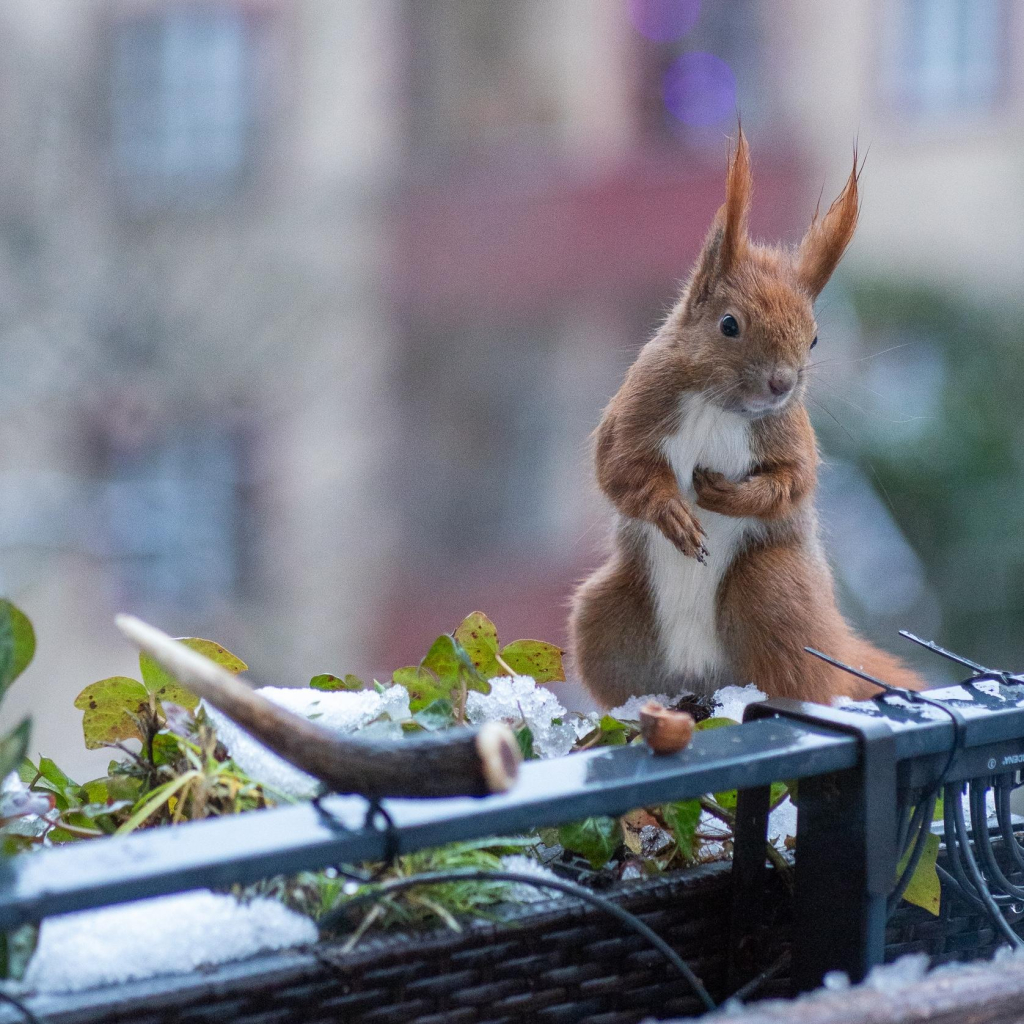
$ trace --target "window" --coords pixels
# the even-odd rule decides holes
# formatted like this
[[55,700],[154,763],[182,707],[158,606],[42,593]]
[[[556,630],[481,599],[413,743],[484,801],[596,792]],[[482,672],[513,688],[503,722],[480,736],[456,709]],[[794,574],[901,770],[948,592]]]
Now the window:
[[905,108],[923,115],[937,115],[989,107],[997,100],[1003,79],[1002,69],[1005,65],[1006,12],[1003,0],[902,0],[895,7],[890,33],[889,65],[892,90],[896,100]]
[[254,123],[255,66],[254,26],[241,10],[230,5],[196,4],[179,6],[115,24],[110,78],[112,147],[115,165],[125,184],[141,199],[161,199],[166,195],[222,189],[236,182],[249,160]]
[[125,417],[112,416],[99,446],[101,479],[100,518],[106,533],[107,555],[112,561],[121,601],[134,607],[204,612],[238,596],[244,584],[251,518],[247,495],[247,437],[236,427],[216,420],[202,419],[149,424],[138,433]]

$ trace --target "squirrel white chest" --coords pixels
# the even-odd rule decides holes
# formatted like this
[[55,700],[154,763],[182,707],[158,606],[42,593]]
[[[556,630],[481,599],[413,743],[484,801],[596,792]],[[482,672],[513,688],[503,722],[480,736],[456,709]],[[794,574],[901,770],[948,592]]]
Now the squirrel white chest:
[[679,429],[663,442],[663,450],[675,472],[682,494],[691,504],[707,535],[705,543],[709,554],[705,565],[684,555],[653,526],[648,527],[648,552],[652,590],[666,675],[680,677],[680,685],[704,687],[710,691],[726,681],[727,664],[717,631],[716,610],[718,586],[755,520],[724,516],[697,508],[692,483],[693,469],[698,466],[719,472],[738,481],[752,469],[749,420],[708,403],[698,395],[684,395]]

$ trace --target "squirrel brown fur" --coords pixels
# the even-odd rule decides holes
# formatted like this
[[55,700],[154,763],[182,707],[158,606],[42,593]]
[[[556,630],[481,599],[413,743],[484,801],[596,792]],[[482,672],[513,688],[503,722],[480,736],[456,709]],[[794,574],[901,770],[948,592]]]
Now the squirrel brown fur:
[[855,634],[837,608],[832,577],[820,540],[814,501],[819,454],[804,399],[809,352],[818,338],[813,306],[853,237],[859,214],[857,158],[845,187],[822,218],[816,213],[800,245],[793,250],[753,243],[746,232],[752,185],[748,145],[741,130],[727,170],[726,194],[679,301],[653,339],[645,345],[604,414],[596,434],[596,479],[618,514],[612,554],[576,591],[570,621],[571,645],[582,680],[601,705],[613,706],[641,693],[711,692],[724,685],[754,683],[767,694],[827,703],[835,696],[869,697],[878,689],[805,653],[809,645],[896,686],[919,689],[925,684],[914,673]]

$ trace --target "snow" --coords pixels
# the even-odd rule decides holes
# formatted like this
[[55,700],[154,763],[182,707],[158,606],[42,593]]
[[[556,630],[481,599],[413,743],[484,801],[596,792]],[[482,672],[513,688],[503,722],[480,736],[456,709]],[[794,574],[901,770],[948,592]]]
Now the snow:
[[720,689],[714,694],[715,702],[715,708],[712,718],[728,718],[742,723],[744,710],[748,704],[765,700],[768,696],[751,683],[741,687],[733,685],[727,686]]
[[[502,870],[519,873],[540,879],[557,880],[559,876],[533,858],[523,854],[512,854],[501,857]],[[515,902],[526,903],[562,897],[562,892],[546,887],[541,888],[525,883],[511,883],[510,898]]]
[[863,983],[865,988],[871,989],[880,993],[891,994],[898,992],[916,983],[924,978],[928,971],[930,959],[927,953],[906,954],[890,964],[874,966]]
[[53,800],[49,794],[32,792],[16,771],[8,775],[0,786],[0,819],[7,819],[3,828],[5,833],[32,836],[40,835],[48,827],[40,816],[48,813],[53,808]]
[[577,739],[575,726],[569,719],[568,713],[550,690],[537,684],[531,676],[517,676],[494,677],[490,681],[491,692],[487,695],[472,690],[467,696],[466,717],[473,724],[481,724],[488,721],[504,722],[513,727],[525,724],[533,734],[533,750],[542,758],[559,757],[569,753]]
[[787,836],[795,837],[797,828],[797,808],[787,795],[769,815],[768,824],[768,840],[780,851],[784,849]]
[[667,707],[671,704],[674,698],[665,694],[650,694],[652,695],[634,696],[630,697],[624,704],[612,709],[608,712],[612,717],[622,721],[638,721],[640,709],[647,703],[652,701]]
[[[373,690],[351,691],[322,691],[309,688],[264,687],[256,691],[276,704],[314,721],[328,730],[340,733],[353,733],[386,714],[393,724],[410,718],[408,691],[404,687],[392,686],[380,694]],[[275,790],[297,798],[312,798],[319,790],[319,782],[270,751],[239,726],[214,708],[203,705],[217,732],[218,737],[239,767],[251,777]],[[396,738],[401,737],[396,725]]]
[[223,963],[263,952],[314,943],[318,935],[315,923],[273,900],[259,897],[243,905],[233,897],[202,890],[93,911],[83,911],[46,919],[41,925],[37,947],[23,980],[27,989],[48,993],[71,992],[155,976],[190,972],[201,965]]

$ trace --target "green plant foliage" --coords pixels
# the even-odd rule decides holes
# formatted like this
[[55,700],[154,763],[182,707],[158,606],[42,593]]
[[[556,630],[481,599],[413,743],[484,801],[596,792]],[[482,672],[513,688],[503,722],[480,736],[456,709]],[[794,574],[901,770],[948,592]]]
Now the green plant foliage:
[[699,799],[664,804],[662,815],[674,838],[681,856],[686,863],[694,859],[697,842],[696,834],[702,811]]
[[602,868],[611,860],[622,841],[622,833],[617,819],[601,816],[594,816],[582,821],[561,826],[558,830],[558,840],[564,848],[585,857],[594,869]]
[[309,686],[314,689],[325,691],[357,691],[365,689],[365,683],[357,676],[350,674],[340,677],[326,673],[314,676],[310,681]]
[[[192,711],[197,705],[199,699],[183,687],[148,655],[144,653],[139,658],[142,681],[148,691],[156,696],[158,700],[171,702]],[[185,646],[201,654],[235,675],[247,669],[246,663],[216,642],[200,638],[182,638],[178,641]]]
[[497,630],[494,624],[484,613],[477,611],[467,616],[454,632],[454,638],[462,647],[475,666],[477,672],[486,680],[505,673],[497,660],[499,646]]
[[0,599],[0,700],[14,680],[23,672],[33,658],[36,645],[34,630],[28,617],[9,600]]
[[518,640],[506,645],[501,652],[501,658],[515,674],[532,676],[538,683],[564,681],[565,677],[562,662],[562,653],[561,649],[545,642],[533,640]]
[[83,711],[83,730],[86,748],[95,749],[129,739],[143,739],[141,720],[150,711],[150,695],[141,682],[127,677],[111,677],[89,685],[79,693],[74,702],[76,708]]
[[413,715],[414,722],[426,731],[434,731],[452,727],[455,723],[455,711],[451,701],[447,698],[442,697],[435,700],[424,708]]
[[[83,711],[83,730],[86,746],[92,750],[133,738],[151,745],[158,730],[163,701],[191,710],[197,706],[198,699],[169,675],[147,655],[142,654],[139,659],[142,682],[126,677],[111,677],[89,685],[76,697],[75,707]],[[244,671],[248,665],[216,642],[200,638],[182,638],[180,642],[233,673]]]
[[31,728],[31,718],[25,718],[19,724],[0,740],[0,779],[6,778],[10,773],[18,769],[25,758],[27,752]]

